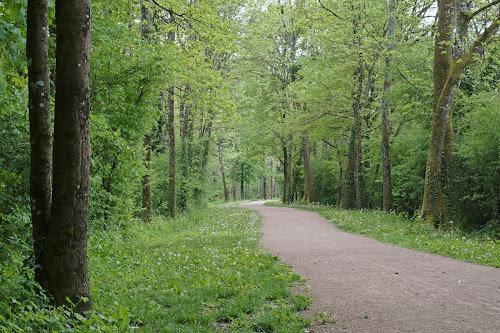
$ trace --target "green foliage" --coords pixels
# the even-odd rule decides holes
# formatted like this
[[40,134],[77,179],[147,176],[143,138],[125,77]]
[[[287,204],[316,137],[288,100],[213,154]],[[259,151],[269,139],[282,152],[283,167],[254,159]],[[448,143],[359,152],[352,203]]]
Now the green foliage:
[[[290,207],[316,211],[337,227],[345,231],[364,235],[385,242],[404,247],[441,255],[482,265],[500,268],[500,258],[497,254],[500,250],[500,240],[484,236],[480,237],[457,231],[450,231],[444,232],[435,230],[402,216],[394,214],[389,214],[379,211],[362,210],[356,211],[343,210],[325,206],[314,206],[292,205]],[[281,204],[273,202],[273,206]]]
[[170,53],[157,45],[145,43],[140,37],[140,27],[134,20],[140,13],[139,2],[116,1],[112,3],[95,1],[93,5],[92,73],[91,78],[91,132],[92,154],[90,210],[90,217],[94,224],[107,225],[128,219],[138,213],[137,205],[141,192],[140,180],[144,170],[142,141],[145,134],[150,132],[161,111],[160,94],[169,82],[164,76],[169,65]]
[[4,92],[6,88],[14,86],[18,88],[24,86],[25,77],[27,73],[25,65],[25,40],[26,18],[26,0],[7,0],[0,3],[0,95]]
[[312,165],[314,180],[314,189],[316,197],[316,201],[326,204],[336,204],[338,199],[337,190],[339,174],[338,163],[332,159],[316,159],[312,158]]
[[30,162],[29,155],[29,127],[27,109],[27,89],[23,86],[21,89],[14,86],[9,86],[9,88],[0,95],[0,142],[2,142],[0,149],[0,212],[7,214],[11,212],[17,206],[22,206],[27,204],[27,199],[29,188],[29,167]]
[[455,178],[452,187],[453,199],[457,200],[454,205],[459,224],[464,228],[469,229],[473,228],[477,229],[487,224],[491,232],[496,233],[495,237],[500,237],[500,122],[500,112],[497,106],[498,92],[486,92],[468,96],[461,109],[466,112],[462,120],[462,128],[467,130],[457,145],[457,157],[455,161]]

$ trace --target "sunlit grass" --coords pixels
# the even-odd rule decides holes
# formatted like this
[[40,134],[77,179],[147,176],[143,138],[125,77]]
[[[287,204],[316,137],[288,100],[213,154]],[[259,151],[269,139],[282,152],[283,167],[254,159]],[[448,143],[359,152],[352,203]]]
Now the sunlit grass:
[[298,332],[310,322],[299,317],[298,312],[309,305],[311,299],[291,293],[290,285],[300,282],[301,278],[288,267],[279,262],[278,258],[262,251],[258,245],[260,218],[256,212],[233,207],[216,207],[182,216],[175,221],[168,219],[156,219],[147,226],[131,224],[125,229],[92,233],[89,249],[89,262],[94,302],[99,308],[111,311],[118,322],[125,322],[130,332],[209,332],[222,331],[245,332]]
[[[476,237],[456,231],[450,231],[446,232],[434,230],[415,221],[393,214],[384,213],[380,211],[362,210],[344,210],[332,207],[313,205],[302,205],[294,204],[287,207],[316,211],[337,227],[348,232],[364,235],[385,242],[421,251],[432,253],[457,259],[482,265],[500,268],[500,241],[486,236],[482,237]],[[277,202],[271,202],[266,205],[281,205]]]

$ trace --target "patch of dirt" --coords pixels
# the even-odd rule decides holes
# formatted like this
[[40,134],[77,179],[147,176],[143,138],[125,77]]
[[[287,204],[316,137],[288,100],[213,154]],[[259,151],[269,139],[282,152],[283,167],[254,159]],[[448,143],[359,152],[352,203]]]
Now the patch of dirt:
[[482,266],[390,245],[368,238],[343,232],[329,223],[317,213],[288,208],[264,206],[263,201],[241,204],[247,208],[257,210],[263,217],[261,245],[283,261],[293,266],[296,272],[307,280],[305,287],[313,300],[311,307],[304,312],[304,316],[317,317],[322,313],[326,324],[308,328],[307,332],[366,332],[375,333],[404,332],[435,333],[440,332],[495,333],[500,332],[500,269]]

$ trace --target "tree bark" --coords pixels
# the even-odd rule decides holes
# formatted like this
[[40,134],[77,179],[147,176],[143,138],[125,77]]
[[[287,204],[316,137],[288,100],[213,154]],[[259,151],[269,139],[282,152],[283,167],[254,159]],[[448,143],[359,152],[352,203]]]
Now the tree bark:
[[181,211],[185,211],[187,208],[187,188],[188,186],[187,179],[189,175],[189,147],[190,143],[188,142],[189,138],[189,130],[190,108],[184,101],[181,101],[180,108],[180,122],[181,120],[180,128],[181,150],[181,174],[182,172],[180,191],[180,207]]
[[455,24],[456,14],[456,0],[444,0],[439,4],[438,15],[438,23],[435,40],[434,61],[434,89],[433,106],[434,114],[432,130],[425,175],[424,192],[421,217],[422,215],[423,222],[433,227],[438,227],[441,222],[449,221],[450,217],[443,188],[442,175],[442,161],[446,132],[451,130],[450,113],[450,109],[453,96],[449,95],[444,98],[440,104],[443,89],[446,83],[451,65],[452,57],[452,35]]
[[46,279],[44,285],[53,296],[56,305],[68,305],[67,298],[76,305],[75,312],[82,312],[91,309],[91,298],[87,267],[87,236],[90,160],[91,156],[89,128],[90,94],[89,84],[90,64],[91,9],[89,0],[77,0],[73,1],[56,1],[57,34],[56,63],[57,82],[55,116],[53,170],[53,197],[49,231],[47,241],[45,267]]
[[233,201],[237,201],[237,196],[236,179],[236,173],[237,163],[235,160],[233,167],[233,178],[232,189],[232,193]]
[[342,208],[347,209],[361,209],[362,205],[361,174],[361,117],[360,113],[361,97],[363,90],[363,67],[360,63],[358,70],[357,77],[358,81],[353,92],[354,97],[353,110],[353,116],[354,120],[348,153],[348,160],[346,172],[346,179],[344,185],[344,195],[342,201]]
[[273,199],[275,196],[276,191],[275,193],[273,186],[273,178],[272,173],[273,175],[274,165],[273,160],[271,160],[270,163],[270,169],[271,173],[270,180],[270,199]]
[[244,200],[245,196],[245,181],[244,183],[245,175],[244,165],[243,162],[240,166],[241,171],[240,186],[240,196],[241,200]]
[[283,168],[284,178],[283,193],[283,197],[282,202],[288,204],[292,202],[292,190],[291,186],[292,168],[292,163],[291,163],[293,151],[293,147],[291,141],[290,143],[284,142],[282,146],[283,152]]
[[[142,215],[142,219],[144,223],[148,223],[151,219],[151,171],[150,173],[151,165],[151,133],[146,133],[143,139],[143,146],[145,154],[144,157],[145,172],[142,178],[142,206],[143,210]],[[141,37],[145,40],[149,42],[152,29],[152,23],[151,14],[149,10],[151,4],[149,0],[141,1],[140,3],[141,11]]]
[[143,145],[145,153],[144,158],[145,173],[142,177],[142,206],[143,210],[142,215],[142,219],[144,223],[148,223],[151,219],[151,166],[151,134],[145,134],[143,141]]
[[[452,139],[453,133],[451,125],[451,107],[454,96],[454,92],[460,83],[462,73],[480,47],[482,47],[490,41],[490,37],[497,31],[500,24],[500,14],[494,20],[474,42],[467,52],[461,51],[452,58],[453,46],[453,33],[457,16],[457,5],[456,0],[441,0],[438,11],[438,23],[435,40],[434,63],[434,113],[429,150],[426,166],[423,201],[421,215],[422,221],[426,224],[433,227],[441,226],[445,228],[452,227],[449,223],[450,215],[447,205],[443,178],[450,174],[451,160],[453,144]],[[467,24],[473,15],[469,14],[465,17]],[[460,27],[458,32],[463,31],[464,27]]]
[[388,53],[386,57],[385,64],[384,84],[383,88],[381,124],[382,132],[382,182],[383,196],[382,205],[383,211],[388,212],[392,210],[392,186],[391,171],[390,148],[390,127],[389,116],[390,104],[387,97],[391,84],[389,73],[392,61],[392,57],[391,52],[395,49],[394,41],[395,19],[394,14],[396,2],[395,0],[391,0],[389,4],[389,25],[387,34],[388,44],[387,49]]
[[229,200],[229,192],[227,186],[226,177],[223,159],[222,146],[222,139],[219,138],[218,143],[219,160],[221,173],[223,182],[224,198],[225,202]]
[[168,90],[167,104],[168,104],[167,131],[168,138],[169,156],[169,190],[168,201],[169,213],[172,218],[176,218],[177,214],[176,191],[176,156],[175,135],[174,124],[175,120],[174,109],[174,86],[172,85]]
[[303,160],[305,191],[302,201],[304,203],[308,203],[315,202],[312,167],[310,157],[309,137],[308,134],[303,137]]
[[31,163],[30,170],[30,184],[31,218],[33,231],[35,266],[35,280],[45,288],[44,282],[45,266],[43,253],[48,235],[52,193],[52,139],[50,93],[50,74],[48,48],[48,0],[29,0],[27,8],[27,26],[26,47],[28,70],[29,99],[28,106],[29,110]]
[[341,207],[344,209],[351,209],[355,208],[356,202],[355,177],[354,156],[355,136],[354,129],[352,129],[348,152],[347,159],[347,166],[345,174],[344,188],[342,202]]
[[264,200],[267,200],[267,188],[266,177],[263,178],[262,191],[262,196]]

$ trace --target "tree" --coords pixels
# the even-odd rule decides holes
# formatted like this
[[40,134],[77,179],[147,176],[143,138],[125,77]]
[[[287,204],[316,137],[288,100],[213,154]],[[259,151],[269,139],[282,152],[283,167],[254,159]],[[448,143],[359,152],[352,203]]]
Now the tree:
[[390,148],[390,129],[389,116],[390,104],[388,100],[388,95],[391,83],[389,75],[390,65],[391,67],[392,57],[391,53],[394,49],[394,32],[396,23],[394,15],[396,3],[395,0],[391,0],[389,4],[389,19],[387,36],[388,42],[387,49],[388,53],[385,60],[385,69],[383,91],[382,101],[381,105],[382,111],[381,121],[382,133],[382,183],[383,191],[382,196],[383,200],[382,207],[383,211],[388,212],[392,209],[392,188],[391,171]]
[[[147,132],[144,136],[143,140],[144,154],[144,163],[145,171],[142,177],[142,210],[143,208],[142,219],[145,224],[151,220],[151,155],[152,151],[151,142],[151,133]],[[151,4],[151,0],[141,0],[140,7],[141,5],[141,36],[146,42],[150,41],[153,23],[152,20],[152,14],[150,10]]]
[[[218,153],[220,168],[220,170],[222,177],[223,182],[224,200],[227,201],[229,200],[229,192],[226,180],[226,174],[224,166],[223,152],[222,147],[222,140],[220,137],[218,140]],[[264,196],[265,198],[265,193]]]
[[[445,191],[446,179],[451,178],[451,163],[453,144],[453,132],[451,120],[451,109],[456,89],[460,84],[462,73],[478,51],[491,40],[491,36],[496,32],[500,24],[500,14],[497,15],[471,45],[469,49],[453,53],[454,45],[453,33],[456,26],[458,13],[464,17],[459,16],[460,20],[460,31],[466,31],[466,27],[475,16],[496,4],[500,3],[500,1],[494,1],[472,12],[467,11],[461,14],[461,7],[457,8],[457,0],[444,0],[439,3],[438,14],[438,24],[436,29],[434,55],[434,81],[433,118],[429,150],[426,165],[424,191],[421,216],[424,223],[433,227],[449,227],[450,216]],[[463,45],[457,48],[462,49]],[[459,38],[459,42],[463,39]]]
[[52,204],[45,250],[41,253],[44,273],[41,285],[52,294],[56,305],[68,305],[67,298],[74,304],[76,312],[84,312],[92,307],[87,267],[87,236],[89,192],[90,152],[89,118],[90,104],[89,76],[90,72],[90,56],[91,12],[89,0],[78,0],[73,2],[56,1],[56,19],[58,23],[56,31],[56,64],[57,84],[55,103],[53,177]]
[[41,284],[45,280],[44,276],[47,271],[42,268],[46,266],[43,260],[47,257],[42,255],[48,237],[52,195],[52,138],[50,92],[50,75],[48,45],[48,0],[29,0],[27,10],[27,25],[26,52],[28,67],[29,100],[28,104],[30,123],[30,140],[31,152],[30,183],[31,217],[33,229],[35,268],[35,280]]
[[304,196],[300,202],[307,203],[315,202],[315,198],[313,181],[313,177],[311,161],[310,157],[309,136],[308,134],[305,134],[303,138],[303,152],[302,150],[303,159],[304,177],[305,187]]
[[169,187],[168,204],[170,216],[175,219],[177,214],[176,193],[176,170],[175,135],[174,125],[175,120],[174,109],[174,86],[172,86],[168,89],[167,108],[167,115],[168,113],[167,124],[168,143],[169,151],[169,176],[168,174],[169,182]]
[[[168,137],[169,159],[169,171],[168,175],[169,185],[168,204],[170,216],[175,219],[177,215],[176,188],[176,151],[175,128],[175,86],[173,85],[168,88],[167,95],[167,133]],[[175,34],[174,30],[170,30],[167,35],[168,39],[171,44],[175,44]],[[169,22],[172,23],[173,20],[171,15]]]

